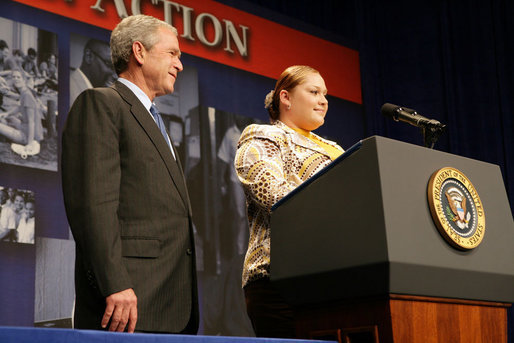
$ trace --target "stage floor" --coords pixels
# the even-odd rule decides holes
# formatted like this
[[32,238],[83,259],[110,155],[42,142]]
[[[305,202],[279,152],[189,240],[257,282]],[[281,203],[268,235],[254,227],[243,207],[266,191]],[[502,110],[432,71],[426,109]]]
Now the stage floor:
[[5,343],[95,343],[99,342],[104,343],[206,343],[233,343],[237,342],[252,343],[282,343],[289,342],[294,343],[321,342],[326,343],[335,341],[322,341],[266,338],[244,337],[206,336],[173,335],[163,334],[136,334],[104,332],[89,330],[82,330],[64,329],[21,327],[0,327],[0,342]]

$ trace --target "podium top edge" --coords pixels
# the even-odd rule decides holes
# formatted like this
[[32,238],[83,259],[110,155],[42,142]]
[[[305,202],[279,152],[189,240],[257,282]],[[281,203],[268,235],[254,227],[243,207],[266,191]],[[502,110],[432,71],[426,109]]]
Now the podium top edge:
[[324,168],[307,180],[305,181],[296,188],[274,204],[271,209],[272,213],[274,211],[289,199],[320,177],[342,161],[344,160],[354,153],[359,150],[363,143],[363,140],[360,140],[348,149],[341,155]]

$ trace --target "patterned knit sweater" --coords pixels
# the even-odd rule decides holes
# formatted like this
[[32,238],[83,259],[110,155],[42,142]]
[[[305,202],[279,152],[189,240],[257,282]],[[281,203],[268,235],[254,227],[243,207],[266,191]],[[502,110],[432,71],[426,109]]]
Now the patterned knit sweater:
[[[234,163],[238,177],[244,188],[246,199],[250,233],[249,244],[244,263],[242,282],[244,286],[250,281],[269,276],[270,270],[270,225],[271,207],[278,201],[303,182],[332,162],[329,155],[320,145],[296,132],[280,121],[276,121],[273,125],[250,125],[242,133],[239,142]],[[317,139],[339,150],[343,154],[343,149],[335,143],[312,134]]]

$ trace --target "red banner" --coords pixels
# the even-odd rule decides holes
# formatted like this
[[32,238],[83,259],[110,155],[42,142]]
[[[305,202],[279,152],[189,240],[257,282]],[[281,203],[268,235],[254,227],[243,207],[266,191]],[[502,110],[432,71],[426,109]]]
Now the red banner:
[[361,104],[362,102],[358,51],[334,43],[270,21],[211,0],[129,0],[12,0],[14,1],[110,30],[115,27],[123,13],[130,15],[138,12],[154,16],[169,22],[178,29],[181,48],[183,52],[257,74],[276,79],[286,67],[296,64],[309,65],[319,70],[325,81],[330,95]]

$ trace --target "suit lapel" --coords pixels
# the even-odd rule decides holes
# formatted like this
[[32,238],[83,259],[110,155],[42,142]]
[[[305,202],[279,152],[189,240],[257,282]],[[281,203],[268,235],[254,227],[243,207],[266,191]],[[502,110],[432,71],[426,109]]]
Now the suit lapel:
[[178,170],[180,174],[183,186],[183,193],[185,197],[185,200],[183,196],[183,198],[188,207],[188,210],[191,216],[192,210],[190,201],[189,196],[186,185],[185,178],[183,171],[183,168],[181,164],[177,149],[176,149],[174,145],[171,137],[168,132],[174,153],[176,157],[176,161],[175,161],[178,166]]
[[[139,123],[150,139],[153,143],[164,162],[167,168],[173,183],[174,183],[184,203],[191,213],[191,210],[183,173],[180,164],[179,157],[175,148],[173,147],[177,159],[174,159],[169,147],[162,134],[155,122],[151,117],[148,111],[130,89],[117,80],[113,87],[131,106],[131,113]],[[173,146],[173,143],[170,136],[170,140]]]

